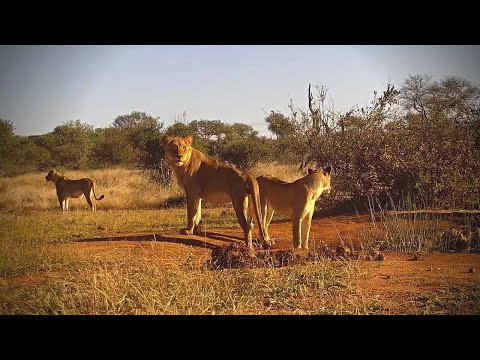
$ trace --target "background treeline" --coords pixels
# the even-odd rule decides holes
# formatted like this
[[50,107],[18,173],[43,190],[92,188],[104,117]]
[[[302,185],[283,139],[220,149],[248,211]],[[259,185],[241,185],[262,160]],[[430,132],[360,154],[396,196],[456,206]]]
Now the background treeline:
[[384,203],[405,201],[422,206],[440,206],[478,208],[480,203],[480,86],[465,79],[451,76],[436,81],[425,75],[409,76],[397,89],[390,83],[382,93],[375,92],[371,103],[364,107],[354,106],[349,110],[337,111],[326,87],[319,85],[309,85],[307,91],[308,108],[296,107],[290,99],[289,113],[273,112],[264,118],[272,137],[261,136],[249,125],[238,123],[230,124],[217,120],[176,121],[167,127],[154,116],[141,112],[118,116],[109,127],[96,129],[80,120],[64,122],[48,134],[27,137],[15,135],[13,123],[6,119],[0,119],[0,176],[13,176],[32,171],[45,171],[52,167],[76,170],[105,168],[115,166],[142,168],[156,181],[166,184],[171,181],[171,171],[163,161],[163,150],[161,139],[164,134],[181,135],[193,135],[195,147],[207,154],[247,169],[253,168],[259,161],[308,166],[311,161],[320,165],[331,164],[334,169],[335,196],[329,198],[337,206],[344,202],[358,202],[373,197]]

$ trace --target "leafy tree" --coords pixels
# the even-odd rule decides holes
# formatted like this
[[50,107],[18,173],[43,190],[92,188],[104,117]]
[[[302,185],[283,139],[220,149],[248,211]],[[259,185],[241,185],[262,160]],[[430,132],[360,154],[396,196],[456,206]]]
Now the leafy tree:
[[15,129],[12,122],[11,121],[6,119],[0,118],[0,144],[6,144],[14,135],[14,129]]
[[78,169],[87,167],[89,155],[94,143],[94,135],[93,126],[86,123],[82,123],[79,119],[75,121],[68,121],[56,127],[52,133],[52,141],[49,145],[52,147],[48,149],[52,155],[52,158],[55,166],[61,166],[72,169]]
[[295,135],[295,128],[291,121],[281,113],[272,111],[272,113],[265,118],[265,122],[266,122],[268,126],[268,130],[274,134],[278,140],[285,140]]
[[271,149],[264,140],[263,142],[258,138],[249,138],[251,139],[241,140],[226,141],[221,144],[218,149],[219,154],[218,155],[221,160],[226,161],[235,165],[242,169],[249,170],[253,168],[260,160],[270,161],[271,157]]
[[44,171],[48,169],[51,165],[51,155],[48,150],[37,145],[30,139],[27,137],[20,136],[16,136],[17,156],[16,154],[17,161],[17,165],[21,166],[29,170],[39,170]]
[[438,81],[432,81],[431,76],[421,75],[413,75],[406,79],[402,85],[400,93],[402,103],[408,113],[415,113],[420,115],[424,118],[429,119],[433,117],[444,116],[458,122],[472,122],[477,118],[480,110],[480,87],[474,85],[469,81],[463,78],[452,76],[447,76]]
[[166,135],[175,136],[185,137],[189,135],[194,135],[194,129],[188,124],[180,122],[174,122],[174,123],[167,128],[166,127],[165,133]]
[[252,139],[258,137],[258,132],[251,126],[247,124],[239,123],[235,123],[231,124],[225,124],[225,137],[227,141],[231,139],[241,140]]
[[193,120],[188,124],[188,128],[192,131],[192,135],[195,135],[204,142],[215,141],[220,139],[225,133],[226,129],[226,125],[219,120]]
[[162,131],[163,125],[158,119],[146,114],[147,113],[134,111],[131,114],[118,116],[113,123],[113,127],[125,132],[129,142],[132,145],[139,157],[143,156],[147,143],[159,137],[159,135]]
[[138,158],[133,147],[129,142],[127,137],[125,131],[115,127],[108,127],[110,128],[100,129],[96,131],[97,135],[97,139],[90,155],[89,162],[90,166],[94,168],[121,165],[129,167],[138,164]]
[[323,106],[326,93],[322,87],[317,87],[317,93],[313,94],[309,86],[309,107],[307,111],[294,107],[290,102],[291,116],[287,117],[271,114],[266,120],[271,130],[280,131],[270,125],[284,122],[282,128],[290,128],[290,133],[277,136],[277,147],[287,147],[299,156],[306,151],[318,165],[332,164],[334,169],[335,193],[342,197],[356,201],[372,195],[384,202],[397,201],[407,195],[426,206],[455,206],[478,207],[478,179],[480,175],[479,128],[479,88],[467,80],[454,77],[447,77],[435,82],[431,77],[416,75],[406,79],[398,91],[392,84],[378,97],[375,91],[373,102],[362,108],[355,108],[345,113],[337,113]]
[[33,140],[28,137],[14,135],[14,127],[11,121],[0,119],[0,174],[4,176],[15,176],[29,171],[40,170],[45,170],[50,164],[50,154],[47,149],[41,147],[35,144]]
[[0,118],[0,166],[4,167],[6,163],[10,162],[13,158],[14,133],[14,127],[12,122],[6,119]]

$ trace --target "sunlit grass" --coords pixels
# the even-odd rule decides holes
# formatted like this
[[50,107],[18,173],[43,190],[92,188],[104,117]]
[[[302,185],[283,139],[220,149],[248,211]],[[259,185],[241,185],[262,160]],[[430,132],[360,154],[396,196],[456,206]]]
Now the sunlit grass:
[[[89,177],[95,181],[95,192],[98,198],[102,193],[106,197],[97,203],[97,210],[159,208],[162,202],[178,190],[175,186],[167,188],[159,186],[151,181],[139,170],[130,170],[119,168],[114,169],[78,171],[59,171],[70,178],[75,179]],[[0,178],[0,210],[8,211],[31,210],[44,209],[42,210],[60,209],[54,184],[45,180],[46,173],[39,172],[10,178]],[[84,197],[77,199],[70,199],[70,209],[89,209]]]
[[354,264],[323,262],[295,268],[254,270],[248,269],[216,271],[199,268],[195,269],[166,270],[137,259],[128,258],[110,262],[100,263],[70,271],[63,278],[37,282],[34,287],[27,285],[29,290],[25,292],[25,287],[13,286],[7,290],[0,288],[0,313],[9,314],[249,314],[294,313],[302,314],[315,313],[349,313],[364,312],[353,302],[348,305],[335,300],[348,291],[351,281],[358,272]]
[[[24,175],[13,178],[0,178],[0,314],[373,314],[404,313],[423,314],[442,313],[463,314],[478,313],[479,288],[477,283],[418,295],[407,309],[401,304],[359,293],[355,287],[368,275],[368,267],[362,266],[360,261],[330,261],[322,258],[313,263],[281,268],[210,270],[202,260],[177,264],[174,268],[165,267],[163,257],[155,258],[118,250],[113,246],[109,253],[89,253],[82,250],[72,251],[72,243],[80,239],[106,237],[120,233],[156,232],[184,228],[186,220],[186,207],[182,201],[183,193],[174,183],[168,187],[161,187],[153,183],[137,171],[120,169],[65,173],[72,178],[89,177],[95,179],[97,196],[104,193],[106,198],[98,203],[97,214],[92,214],[84,199],[72,200],[69,214],[62,214],[58,205],[53,184],[45,181],[43,173]],[[363,234],[365,245],[403,251],[440,249],[427,246],[443,223],[416,218],[387,217],[386,213],[371,217],[375,223],[373,232]],[[216,207],[206,202],[202,212],[202,225],[206,230],[221,227],[239,226],[232,205]],[[292,181],[303,175],[289,166],[271,165],[254,169],[254,174],[271,174],[287,181]],[[467,221],[462,228],[474,230],[474,226]]]

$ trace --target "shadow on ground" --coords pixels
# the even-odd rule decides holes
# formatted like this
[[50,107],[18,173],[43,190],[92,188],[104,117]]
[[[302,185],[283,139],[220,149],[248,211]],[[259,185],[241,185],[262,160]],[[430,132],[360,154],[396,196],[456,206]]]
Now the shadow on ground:
[[137,233],[119,234],[102,237],[87,238],[78,240],[75,242],[94,242],[117,241],[144,241],[167,242],[212,249],[234,243],[243,243],[243,239],[236,236],[207,231],[200,234],[202,235],[184,235],[180,234],[176,231],[167,231],[169,232],[155,233]]

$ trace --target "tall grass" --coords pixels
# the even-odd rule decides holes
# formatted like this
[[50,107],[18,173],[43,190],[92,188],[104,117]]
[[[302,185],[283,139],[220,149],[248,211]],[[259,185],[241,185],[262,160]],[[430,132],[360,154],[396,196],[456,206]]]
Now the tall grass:
[[[60,268],[65,265],[76,261],[65,251],[47,245],[53,243],[67,243],[82,238],[87,238],[122,232],[152,232],[170,229],[179,229],[185,226],[186,216],[185,204],[181,200],[184,196],[183,191],[174,182],[167,188],[154,183],[140,171],[117,168],[113,169],[80,171],[67,171],[57,169],[63,174],[73,179],[88,177],[94,179],[96,184],[96,195],[104,194],[105,198],[97,203],[97,214],[92,214],[84,198],[70,200],[70,213],[65,215],[60,211],[54,184],[45,180],[46,173],[37,172],[10,178],[0,178],[0,276],[10,276],[46,270],[46,263],[56,264],[53,268]],[[233,209],[229,206],[219,209],[209,209],[208,203],[203,212],[203,225],[205,229],[221,226],[238,225]],[[268,166],[266,171],[284,179],[291,180],[289,167],[283,166]]]
[[[161,187],[152,182],[139,170],[130,170],[119,168],[114,169],[77,171],[58,171],[72,179],[88,177],[95,181],[95,192],[98,198],[102,193],[106,197],[97,203],[97,209],[127,209],[158,208],[165,199],[179,192],[178,188],[174,185],[170,187]],[[36,210],[40,209],[44,210],[59,209],[59,205],[54,184],[45,180],[46,173],[38,173],[26,174],[11,178],[0,178],[0,211]],[[90,209],[84,197],[77,199],[70,199],[70,209]]]
[[[22,213],[12,212],[0,213],[0,277],[19,275],[31,272],[44,271],[46,262],[55,264],[56,269],[78,261],[59,245],[73,242],[79,239],[107,237],[118,233],[141,232],[153,233],[171,229],[180,229],[186,225],[186,208],[179,209],[98,211],[94,214],[89,212],[73,211],[69,214],[63,214],[58,210],[32,211]],[[203,210],[203,227],[207,230],[216,227],[238,226],[234,210],[230,208],[212,208]]]
[[224,314],[289,313],[351,313],[366,312],[353,302],[348,306],[337,299],[348,291],[353,280],[357,278],[359,271],[353,262],[335,263],[325,261],[305,266],[280,269],[264,269],[260,271],[251,269],[242,269],[219,271],[207,270],[203,268],[191,269],[166,270],[139,259],[125,258],[112,263],[99,263],[92,267],[74,270],[58,280],[38,282],[27,291],[19,287],[11,287],[8,293],[0,288],[0,297],[4,296],[4,301],[0,301],[0,313],[7,314]]
[[[330,261],[321,258],[316,262],[300,266],[277,268],[210,270],[201,259],[191,257],[183,264],[177,261],[174,270],[167,266],[162,256],[117,251],[114,243],[109,245],[114,253],[104,254],[72,249],[70,242],[84,238],[108,236],[120,232],[153,232],[172,228],[179,229],[185,225],[186,210],[184,205],[175,209],[159,209],[165,200],[183,193],[174,185],[165,189],[152,183],[138,171],[119,169],[64,173],[71,178],[90,177],[97,181],[97,195],[105,194],[106,198],[98,203],[98,213],[92,214],[83,198],[72,203],[71,214],[62,214],[58,207],[54,186],[43,179],[46,174],[37,173],[0,180],[0,314],[344,314],[387,313],[392,310],[387,303],[357,291],[365,275],[365,263],[357,261]],[[445,231],[453,231],[443,219],[421,218],[426,215],[397,216],[376,205],[372,209],[373,232],[363,234],[371,246],[405,251],[450,248],[437,240],[426,241],[437,236],[435,227],[444,226]],[[469,311],[465,304],[478,314],[478,284],[474,287],[423,298],[421,312],[430,313],[450,311],[451,313]],[[230,206],[223,208],[206,208],[203,213],[203,226],[208,227],[239,226],[233,210]],[[291,182],[303,174],[288,166],[274,165],[255,168],[254,174],[270,174]],[[474,218],[457,222],[460,231],[479,229]],[[398,311],[415,312],[417,308],[409,306]]]
[[363,230],[362,236],[364,244],[368,247],[392,251],[409,252],[415,251],[419,252],[426,251],[459,252],[480,252],[480,241],[479,214],[462,212],[454,213],[444,212],[434,209],[428,211],[417,209],[412,203],[406,202],[396,205],[391,201],[390,207],[385,207],[369,198],[369,206],[373,227]]
[[[169,186],[162,186],[152,181],[140,170],[118,168],[99,170],[72,171],[57,169],[63,174],[72,179],[88,177],[95,181],[95,191],[98,198],[102,193],[106,197],[97,203],[97,210],[152,209],[157,209],[166,204],[177,204],[181,207],[186,206],[181,200],[184,196],[183,190],[178,187],[174,180]],[[46,173],[36,172],[15,177],[0,177],[0,211],[46,210],[59,209],[59,205],[54,184],[45,180]],[[290,166],[272,164],[270,165],[258,165],[252,172],[257,175],[264,174],[270,174],[287,181],[293,181],[303,175]],[[79,209],[88,211],[90,209],[83,196],[82,198],[69,200],[71,210]]]

